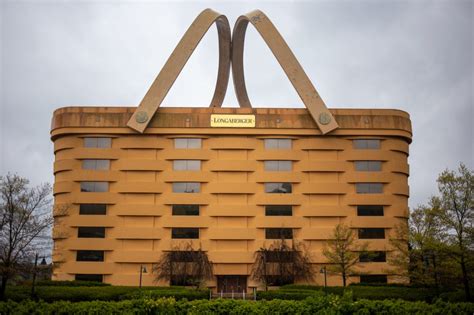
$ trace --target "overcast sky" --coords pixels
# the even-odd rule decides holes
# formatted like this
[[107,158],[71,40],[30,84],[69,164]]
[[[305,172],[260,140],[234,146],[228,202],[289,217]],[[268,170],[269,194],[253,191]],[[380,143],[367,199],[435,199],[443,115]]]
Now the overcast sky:
[[[197,14],[205,8],[210,7],[227,15],[232,25],[239,15],[258,8],[266,12],[285,38],[327,105],[332,108],[396,108],[410,112],[414,134],[409,161],[411,167],[410,184],[412,206],[425,202],[437,189],[435,179],[444,168],[456,168],[461,161],[473,167],[473,1],[405,1],[219,2],[49,1],[1,1],[1,45],[0,174],[15,172],[31,179],[33,183],[52,182],[53,148],[49,138],[50,122],[54,109],[69,105],[134,106],[138,104],[178,41]],[[245,55],[245,69],[250,97],[255,107],[303,107],[302,103],[276,61],[255,30],[249,27]],[[217,69],[217,38],[215,29],[210,29],[165,100],[163,105],[186,106],[207,106],[212,96]],[[238,106],[230,84],[224,106]]]

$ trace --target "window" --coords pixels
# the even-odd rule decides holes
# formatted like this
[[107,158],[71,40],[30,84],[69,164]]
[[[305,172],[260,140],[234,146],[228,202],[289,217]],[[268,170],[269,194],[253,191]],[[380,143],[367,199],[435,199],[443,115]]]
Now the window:
[[382,251],[374,251],[372,252],[360,253],[359,257],[359,261],[362,262],[386,262],[386,252]]
[[290,205],[268,205],[266,206],[265,207],[265,215],[268,216],[292,216],[292,206]]
[[356,171],[381,171],[382,169],[382,162],[380,161],[355,161],[355,167]]
[[109,187],[108,188],[109,184],[108,182],[81,182],[80,184],[81,188],[81,192],[107,192]]
[[264,139],[265,147],[265,149],[291,149],[292,145],[292,139]]
[[96,137],[92,138],[88,137],[90,138],[84,138],[84,147],[91,148],[111,148],[111,145],[112,139],[110,138]]
[[78,227],[78,238],[105,238],[105,227]]
[[294,282],[294,277],[290,275],[288,275],[284,277],[280,275],[267,275],[266,277],[265,275],[265,280],[268,286],[281,286],[291,284],[295,283]]
[[201,166],[201,161],[199,160],[174,160],[173,163],[173,169],[176,171],[196,171],[200,170]]
[[103,282],[103,275],[101,274],[76,274],[75,276],[75,280],[78,281],[86,281],[99,282]]
[[358,229],[358,238],[361,239],[384,239],[385,237],[385,229],[383,228],[362,228]]
[[264,163],[266,172],[267,171],[291,171],[292,169],[292,161],[265,161]]
[[82,169],[93,170],[109,170],[110,166],[110,160],[104,160],[88,159],[84,159],[86,160],[82,160]]
[[76,261],[85,261],[96,262],[100,262],[104,261],[104,251],[94,250],[78,250],[77,252]]
[[199,239],[199,228],[172,228],[172,239]]
[[269,263],[293,263],[295,259],[295,252],[290,250],[286,251],[276,250],[268,250],[264,252],[264,257],[266,262]]
[[360,278],[360,283],[377,283],[386,284],[387,282],[387,275],[361,275]]
[[292,191],[292,184],[290,183],[265,183],[265,192],[268,193],[291,193]]
[[353,140],[353,147],[356,149],[380,149],[380,140],[378,139],[355,139],[357,140]]
[[177,183],[173,183],[173,192],[176,193],[199,193],[200,191],[200,183],[192,182],[175,182]]
[[356,183],[356,190],[357,194],[367,194],[382,193],[383,191],[383,184],[381,183]]
[[172,215],[176,215],[178,216],[182,215],[189,216],[199,216],[200,208],[200,206],[198,205],[172,205]]
[[174,140],[174,144],[176,149],[197,149],[201,148],[202,144],[202,139],[196,138],[177,138],[175,139]]
[[80,204],[80,208],[79,213],[81,215],[105,215],[106,213],[106,207],[108,207],[104,204]]
[[380,205],[360,205],[358,206],[357,207],[357,215],[360,216],[384,216],[384,207]]
[[293,230],[290,228],[266,228],[265,231],[265,235],[266,239],[292,239],[293,237]]

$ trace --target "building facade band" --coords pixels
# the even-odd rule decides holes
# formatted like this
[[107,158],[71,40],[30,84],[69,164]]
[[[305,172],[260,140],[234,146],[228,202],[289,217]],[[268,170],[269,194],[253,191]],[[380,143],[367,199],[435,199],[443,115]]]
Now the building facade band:
[[[323,136],[306,109],[161,108],[151,121],[144,135],[137,134],[125,125],[135,109],[124,107],[67,107],[54,112],[51,132],[55,156],[54,170],[55,226],[53,231],[54,245],[54,280],[97,280],[116,285],[138,285],[140,269],[143,265],[148,272],[143,274],[143,285],[170,285],[166,281],[156,282],[151,271],[163,252],[188,244],[205,251],[213,265],[214,278],[206,284],[219,290],[246,290],[261,285],[250,277],[256,251],[263,247],[268,247],[283,236],[290,242],[297,241],[306,248],[314,265],[316,283],[324,283],[318,268],[328,263],[322,252],[325,243],[332,237],[334,227],[341,222],[353,229],[358,243],[369,242],[369,250],[377,255],[361,256],[356,273],[350,277],[350,282],[399,281],[388,262],[394,251],[390,244],[397,227],[406,224],[408,216],[408,148],[411,141],[411,123],[407,113],[396,110],[331,109],[340,128]],[[214,114],[237,119],[242,116],[250,125],[242,127],[213,125]],[[340,275],[328,274],[328,285],[342,285]]]

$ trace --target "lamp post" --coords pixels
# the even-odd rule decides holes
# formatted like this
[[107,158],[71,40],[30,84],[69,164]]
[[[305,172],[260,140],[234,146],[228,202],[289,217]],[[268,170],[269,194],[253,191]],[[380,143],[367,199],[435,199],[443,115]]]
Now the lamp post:
[[143,287],[142,286],[142,275],[143,273],[147,273],[147,271],[146,266],[140,265],[140,269],[139,284],[139,288]]
[[[36,298],[35,288],[38,269],[38,263],[39,255],[37,252],[35,255],[35,259],[34,263],[32,279],[31,298],[34,299]],[[47,264],[45,257],[42,257],[42,260],[39,267],[40,269],[44,269]]]
[[327,286],[327,273],[326,266],[323,266],[320,271],[320,273],[323,273],[324,275],[324,290],[326,294],[327,288],[326,290]]

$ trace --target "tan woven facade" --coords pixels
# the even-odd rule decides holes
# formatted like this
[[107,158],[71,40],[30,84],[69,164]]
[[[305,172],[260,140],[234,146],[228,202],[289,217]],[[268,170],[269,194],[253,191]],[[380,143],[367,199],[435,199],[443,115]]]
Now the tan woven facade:
[[[267,238],[267,229],[291,229],[293,240],[303,243],[309,251],[317,274],[316,283],[323,284],[319,269],[326,261],[322,253],[323,244],[331,237],[333,228],[340,222],[347,224],[357,233],[361,229],[384,229],[384,238],[369,240],[370,250],[386,252],[387,258],[391,255],[389,240],[398,224],[405,224],[408,216],[408,148],[411,141],[411,124],[407,113],[396,110],[369,110],[349,109],[331,110],[340,128],[323,136],[306,109],[160,108],[144,134],[137,134],[125,125],[135,108],[113,107],[70,107],[57,110],[54,114],[51,132],[55,155],[54,172],[55,176],[54,195],[57,209],[54,233],[54,280],[88,279],[87,275],[101,276],[102,281],[116,285],[138,285],[140,266],[146,266],[148,272],[143,275],[143,285],[168,285],[153,282],[152,266],[164,250],[169,250],[183,242],[190,242],[206,251],[213,264],[215,278],[207,284],[215,288],[224,276],[241,276],[247,288],[260,285],[249,277],[256,250],[275,241]],[[256,128],[210,128],[211,113],[255,115]],[[387,275],[388,282],[399,281],[390,274],[388,262],[364,262],[359,265],[360,274]],[[172,238],[172,228],[198,228],[198,238],[190,240]],[[173,205],[198,205],[199,215],[173,215]],[[103,251],[103,261],[77,261],[79,251]],[[266,183],[285,183],[291,185],[291,193],[266,193]],[[199,191],[185,193],[173,192],[173,183],[199,183]],[[383,216],[358,215],[358,205],[383,207]],[[292,215],[266,215],[266,207],[271,205],[290,206]],[[106,205],[106,214],[80,214],[80,205]],[[175,148],[177,139],[201,138],[199,148]],[[110,144],[95,148],[85,143],[85,138],[111,138]],[[198,161],[198,169],[180,171],[174,161]],[[265,139],[291,139],[289,147],[278,148],[267,145]],[[356,139],[375,139],[380,145],[375,148],[357,148]],[[378,161],[374,170],[356,171],[357,161]],[[290,161],[282,171],[266,169],[266,162]],[[100,227],[104,235],[92,238],[86,229],[78,231],[80,227]],[[95,182],[108,183],[103,192],[85,191]],[[342,285],[338,275],[329,275],[329,285]],[[99,167],[89,166],[96,160],[109,160]],[[374,182],[375,192],[363,191],[373,186],[357,186]],[[354,274],[349,281],[358,282],[360,277]]]

